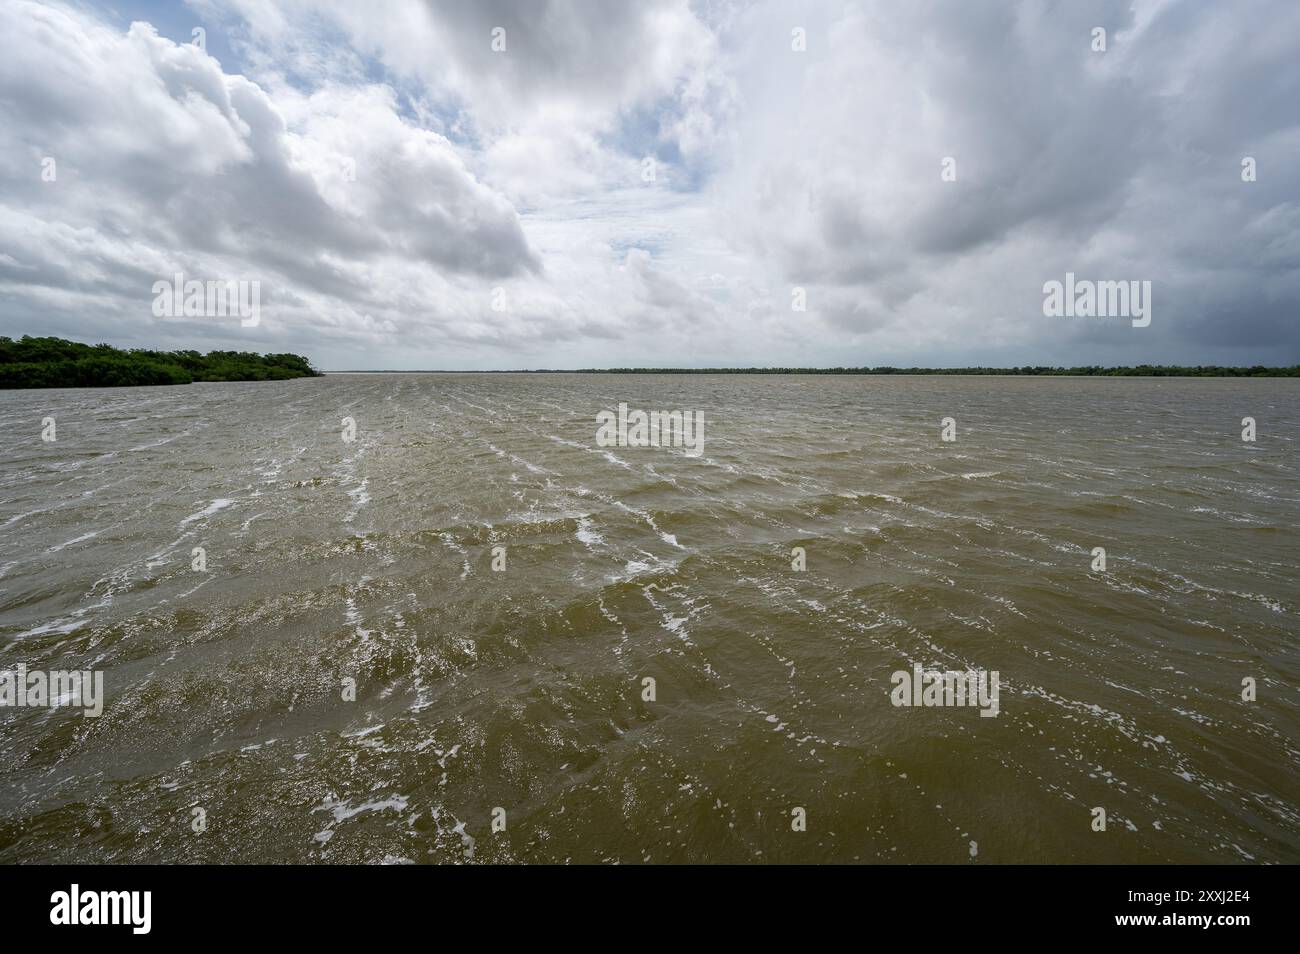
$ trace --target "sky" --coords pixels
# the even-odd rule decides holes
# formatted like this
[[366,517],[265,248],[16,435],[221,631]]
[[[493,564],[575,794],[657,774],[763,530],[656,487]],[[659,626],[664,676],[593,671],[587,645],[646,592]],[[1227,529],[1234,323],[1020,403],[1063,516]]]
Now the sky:
[[[325,370],[899,365],[1300,364],[1300,4],[1292,0],[1024,0],[781,2],[553,0],[207,0],[68,4],[0,0],[0,335],[53,335],[126,347],[295,351]],[[1044,315],[1045,282],[1149,280],[1151,322]],[[155,282],[185,280],[258,283],[260,318],[157,315]]]

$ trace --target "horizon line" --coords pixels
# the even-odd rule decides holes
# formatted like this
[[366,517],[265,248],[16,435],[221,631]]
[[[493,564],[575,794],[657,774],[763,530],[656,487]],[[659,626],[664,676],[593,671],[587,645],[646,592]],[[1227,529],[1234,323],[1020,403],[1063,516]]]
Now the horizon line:
[[892,375],[934,376],[952,375],[971,376],[1184,377],[1300,377],[1300,365],[1158,365],[1113,366],[1089,365],[1068,367],[1043,365],[1006,367],[970,366],[940,368],[883,366],[869,367],[736,367],[685,368],[667,367],[464,369],[346,369],[322,370],[322,374],[668,374],[696,374],[797,375],[802,374],[887,376]]

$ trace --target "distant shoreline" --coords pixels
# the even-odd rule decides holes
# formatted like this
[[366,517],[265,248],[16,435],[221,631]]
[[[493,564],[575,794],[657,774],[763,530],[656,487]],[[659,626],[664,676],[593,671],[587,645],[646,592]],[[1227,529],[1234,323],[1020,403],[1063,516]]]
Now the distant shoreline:
[[1217,366],[1140,366],[1054,368],[1050,367],[985,368],[902,368],[884,367],[862,368],[620,368],[590,369],[502,369],[466,370],[432,369],[409,370],[379,369],[369,370],[353,369],[328,371],[324,374],[648,374],[681,375],[866,375],[1063,377],[1222,377],[1226,378],[1257,377],[1282,378],[1300,377],[1300,365],[1272,367],[1266,366],[1235,367]]

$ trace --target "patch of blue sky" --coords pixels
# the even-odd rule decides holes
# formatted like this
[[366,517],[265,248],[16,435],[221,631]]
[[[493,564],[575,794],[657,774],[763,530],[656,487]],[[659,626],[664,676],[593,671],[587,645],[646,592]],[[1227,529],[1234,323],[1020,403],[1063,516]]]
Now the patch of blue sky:
[[[321,18],[315,18],[310,33],[297,36],[293,53],[277,63],[277,74],[285,83],[306,94],[327,83],[385,84],[394,89],[397,114],[409,124],[435,131],[456,145],[477,149],[480,145],[461,102],[448,98],[434,98],[417,78],[392,75],[377,58],[353,50],[346,34]],[[245,74],[255,79],[262,64],[257,57],[247,55],[246,23],[238,19],[213,20],[200,4],[197,8],[174,0],[119,0],[111,5],[101,5],[101,14],[125,31],[134,20],[148,22],[163,37],[179,44],[196,42],[195,29],[202,28],[205,51],[214,57],[226,74]]]
[[159,35],[178,43],[193,43],[196,39],[194,31],[198,27],[205,31],[204,44],[206,51],[220,62],[227,73],[243,71],[237,68],[239,59],[228,34],[188,5],[170,0],[117,0],[110,4],[91,4],[104,19],[119,26],[124,33],[132,22],[143,21],[152,25]]
[[635,240],[627,240],[615,238],[609,241],[609,247],[615,259],[620,261],[624,259],[628,250],[635,249],[647,252],[654,258],[660,257],[666,245],[661,241],[645,237],[641,237]]
[[650,105],[633,110],[624,111],[612,133],[602,138],[602,145],[639,160],[650,156],[665,169],[661,176],[657,171],[657,178],[672,191],[686,193],[698,192],[703,188],[710,170],[707,162],[695,157],[687,157],[683,155],[675,138],[664,135],[664,130],[670,128],[674,120],[674,101],[670,98],[663,98]]

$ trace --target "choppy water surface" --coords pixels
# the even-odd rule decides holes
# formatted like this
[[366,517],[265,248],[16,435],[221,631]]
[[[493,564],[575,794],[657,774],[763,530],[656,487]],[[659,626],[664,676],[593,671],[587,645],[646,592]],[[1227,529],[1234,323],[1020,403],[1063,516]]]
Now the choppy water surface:
[[[0,861],[596,862],[1298,862],[1297,658],[1300,390],[1295,381],[555,375],[337,375],[318,380],[140,389],[0,392],[0,667],[104,670],[108,705],[98,720],[67,709],[0,709]],[[1000,714],[890,706],[890,673],[912,666],[1000,671]],[[617,405],[704,412],[705,452],[595,447],[595,413]],[[958,441],[939,441],[943,416],[958,419]],[[1258,419],[1259,441],[1240,440],[1245,415]],[[1258,702],[1241,701],[1243,677],[1258,679]],[[1108,831],[1091,831],[1093,806],[1107,808]],[[57,442],[39,440],[44,416],[56,417]],[[493,546],[507,547],[506,572],[491,571]],[[1089,569],[1096,546],[1107,548],[1108,572]],[[491,834],[491,811],[505,808],[507,832]],[[807,832],[791,831],[793,807],[807,809]],[[807,549],[807,572],[791,571],[794,546]],[[195,546],[207,549],[207,571],[190,568]],[[341,440],[342,418],[356,420],[356,441]],[[194,807],[205,809],[207,831],[191,831]],[[656,702],[641,700],[645,676],[656,679]],[[342,700],[343,679],[356,679],[357,701]]]

